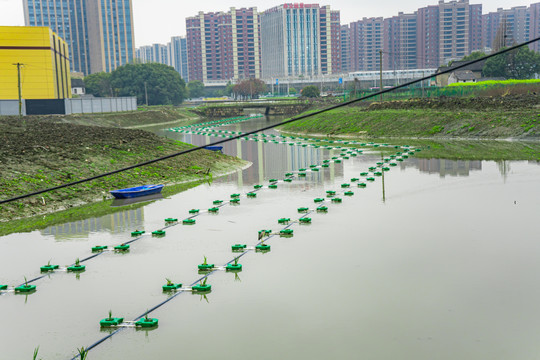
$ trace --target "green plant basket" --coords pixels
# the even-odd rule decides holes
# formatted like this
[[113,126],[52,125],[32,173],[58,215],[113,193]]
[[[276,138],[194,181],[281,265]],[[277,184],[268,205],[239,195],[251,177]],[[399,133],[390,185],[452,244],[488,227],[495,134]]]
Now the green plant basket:
[[247,193],[247,197],[250,198],[256,198],[257,196],[257,194],[255,193],[249,192],[251,193]]
[[211,208],[210,209],[209,207],[208,212],[212,213],[216,213],[219,212],[219,208],[215,207]]
[[296,210],[300,213],[305,213],[309,211],[309,208],[307,207],[301,207]]
[[361,179],[357,178],[353,178],[352,177],[351,182],[357,182]]
[[207,292],[211,291],[211,285],[207,284],[198,284],[193,286],[192,287],[192,291],[195,292],[199,292],[199,293],[203,292]]
[[334,203],[342,203],[342,199],[340,198],[333,198],[331,201]]
[[328,164],[327,164],[320,165],[324,168],[328,168],[330,166]]
[[357,186],[360,188],[366,188],[367,186],[367,184],[362,182],[360,184],[359,182]]
[[287,173],[286,172],[285,177],[290,177],[294,175],[293,173]]
[[215,265],[213,264],[199,264],[198,266],[198,270],[205,271],[209,271],[214,269]]
[[196,222],[196,220],[194,219],[184,219],[182,222],[183,225],[194,225]]
[[214,200],[213,203],[215,205],[219,205],[223,203],[223,200]]
[[328,163],[331,161],[329,160],[324,160],[323,163]]
[[91,251],[94,252],[101,252],[108,249],[108,246],[103,246],[97,245],[99,246],[95,246],[91,248]]
[[350,184],[344,183],[346,184],[341,184],[341,188],[349,188],[350,186]]
[[287,178],[282,181],[289,183],[293,181],[292,179],[288,178]]
[[335,163],[341,163],[342,161],[338,159],[339,160],[334,160]]
[[354,194],[355,193],[351,191],[348,191],[344,192],[344,195],[347,196],[353,196]]
[[8,289],[8,285],[0,285],[0,290],[7,290]]
[[226,269],[226,271],[241,271],[242,269],[242,264],[227,264]]
[[269,182],[272,183],[276,182],[279,180],[277,179],[270,179]]
[[179,220],[176,218],[167,218],[166,217],[165,222],[170,223],[176,222]]
[[126,244],[122,244],[117,246],[116,247],[115,245],[114,250],[119,251],[128,251],[130,249],[130,245]]
[[235,194],[231,194],[230,197],[233,199],[241,197],[240,196],[240,194],[236,193]]
[[145,233],[145,231],[141,231],[137,230],[132,232],[131,231],[131,236],[135,237],[138,236],[139,236]]
[[303,217],[305,218],[300,218],[299,220],[300,224],[311,224],[312,220],[311,218]]
[[401,162],[405,161],[400,157],[401,158],[396,158],[396,161]]
[[233,252],[234,251],[244,251],[246,249],[247,245],[245,244],[236,244],[231,246]]
[[16,293],[28,293],[36,291],[36,286],[34,285],[22,285],[20,286],[14,288],[16,289],[14,289]]
[[392,162],[389,164],[392,168],[393,167],[397,166],[397,163]]
[[297,171],[302,172],[304,172],[308,169],[304,168],[301,168]]
[[69,266],[67,269],[67,271],[74,272],[80,272],[85,271],[85,265],[72,265],[74,266]]
[[298,173],[298,176],[301,177],[306,177],[307,176],[306,173],[302,172]]
[[282,229],[284,230],[280,230],[280,236],[289,236],[293,235],[294,231],[293,229]]
[[265,251],[270,251],[271,248],[270,245],[264,244],[258,244],[260,245],[256,245],[256,247],[255,247],[257,251],[262,251],[267,252]]
[[261,189],[263,186],[264,185],[254,185],[254,189]]
[[167,284],[162,286],[162,290],[165,291],[173,291],[178,289],[182,287],[182,284],[180,283],[174,283],[176,284],[168,285]]
[[236,198],[232,199],[230,201],[231,204],[240,204],[240,199]]
[[43,272],[50,272],[55,270],[59,268],[59,265],[47,265],[40,267],[40,271]]
[[366,172],[359,173],[361,174],[359,175],[364,177],[369,175],[369,173],[367,172]]
[[124,318],[105,318],[100,321],[100,326],[103,327],[114,327],[118,326],[122,323],[123,323]]
[[190,211],[189,209],[189,214],[198,214],[200,211],[200,209],[191,209]]
[[318,168],[312,168],[311,171],[316,172],[320,171],[320,169]]
[[271,189],[276,189],[279,187],[275,184],[274,184],[267,186]]
[[290,218],[282,218],[278,219],[278,224],[288,224],[290,222]]
[[147,328],[153,328],[158,326],[158,319],[156,318],[143,318],[135,322],[136,327]]
[[324,202],[324,198],[315,198],[314,201],[315,203],[319,203]]
[[163,236],[167,233],[163,230],[155,230],[157,231],[153,231],[152,234],[154,236]]
[[375,178],[371,177],[366,178],[367,181],[371,181],[371,182],[375,181]]

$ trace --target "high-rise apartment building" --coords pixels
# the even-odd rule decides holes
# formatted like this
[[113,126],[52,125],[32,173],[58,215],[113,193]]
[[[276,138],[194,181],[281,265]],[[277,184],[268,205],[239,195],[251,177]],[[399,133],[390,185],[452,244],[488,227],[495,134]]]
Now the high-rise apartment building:
[[27,26],[45,26],[49,27],[66,41],[69,46],[72,70],[86,74],[104,71],[109,72],[132,61],[134,57],[134,38],[132,8],[132,0],[23,0],[25,22]]
[[342,25],[341,28],[341,72],[345,73],[350,71],[350,30],[349,25]]
[[451,60],[460,59],[469,54],[469,43],[470,31],[469,26],[470,8],[468,0],[455,0],[445,3],[444,0],[439,0],[439,62],[443,63],[447,63]]
[[380,69],[380,52],[384,46],[384,19],[381,17],[377,18],[366,18],[350,24],[350,57],[351,71],[374,71]]
[[427,68],[436,68],[440,65],[439,60],[439,5],[435,5],[418,9],[417,14],[417,54],[418,68],[422,69]]
[[483,51],[482,40],[482,33],[483,35],[482,26],[482,4],[470,4],[469,25],[469,31],[470,35],[469,40],[469,53],[476,51]]
[[[484,46],[491,48],[498,49],[505,46],[509,46],[529,40],[530,36],[530,27],[531,15],[538,4],[532,4],[530,8],[524,6],[514,7],[510,9],[504,9],[500,8],[495,12],[488,13],[483,15],[484,37]],[[494,43],[497,37],[497,33],[500,33],[497,44]]]
[[188,69],[188,65],[187,42],[186,37],[175,36],[171,38],[171,42],[167,43],[169,61],[168,64],[173,67],[174,67],[176,71],[180,73],[182,79],[187,83],[189,80]]
[[340,15],[339,11],[332,11],[329,6],[321,7],[317,4],[283,4],[270,9],[261,14],[261,32],[263,77],[315,76],[340,72],[341,66],[341,34]]
[[[540,37],[540,3],[530,4],[529,13],[529,40],[536,39],[534,38]],[[537,41],[529,45],[530,49],[535,51],[540,52],[540,42]]]
[[261,63],[259,14],[256,7],[239,9],[232,8],[227,12],[217,12],[205,13],[201,12],[196,16],[187,18],[186,22],[188,57],[189,80],[199,80],[205,82],[211,80],[234,80],[252,78],[261,78]]
[[384,20],[383,61],[383,70],[395,70],[416,69],[418,65],[417,46],[417,14],[405,14],[400,12],[398,15]]
[[323,74],[341,73],[341,30],[340,11],[330,10],[330,6],[322,6],[320,9],[320,20],[321,68]]

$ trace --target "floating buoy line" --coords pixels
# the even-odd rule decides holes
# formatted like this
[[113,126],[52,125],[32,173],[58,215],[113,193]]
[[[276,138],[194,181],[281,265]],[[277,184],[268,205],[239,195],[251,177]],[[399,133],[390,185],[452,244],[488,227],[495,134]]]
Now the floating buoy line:
[[[394,149],[401,150],[387,156],[357,177],[350,179],[350,183],[341,184],[339,190],[327,190],[324,196],[312,199],[315,207],[304,206],[297,209],[298,213],[302,215],[296,219],[280,218],[276,220],[277,225],[285,225],[277,231],[261,230],[258,234],[258,242],[251,244],[232,244],[231,251],[237,255],[227,263],[217,266],[205,262],[197,266],[197,270],[202,276],[188,285],[172,282],[160,286],[168,298],[154,306],[132,320],[126,321],[122,318],[114,318],[110,315],[100,321],[100,327],[109,328],[114,331],[86,348],[90,350],[120,331],[129,328],[154,328],[158,326],[158,319],[147,317],[150,313],[183,293],[207,294],[212,291],[211,285],[206,283],[209,277],[218,272],[239,272],[243,270],[240,258],[251,252],[264,253],[271,251],[271,246],[267,243],[275,237],[286,238],[294,236],[293,226],[305,226],[313,223],[312,214],[325,214],[330,210],[326,204],[339,204],[343,202],[343,197],[355,196],[351,188],[355,183],[358,188],[366,188],[368,183],[373,181],[399,163],[421,150],[407,145],[399,146],[353,141],[318,139],[291,136],[258,134],[240,139],[248,141],[257,141],[303,147],[310,147],[331,150],[341,150],[340,154],[324,160],[320,163],[286,173],[283,179],[270,179],[268,185],[256,184],[253,189],[244,194],[233,193],[228,200],[216,199],[208,209],[190,209],[186,218],[171,217],[164,219],[164,226],[148,234],[145,230],[136,230],[131,232],[131,239],[117,245],[96,245],[91,248],[92,255],[77,260],[72,264],[64,266],[49,263],[40,267],[41,275],[14,286],[0,284],[0,296],[13,293],[32,294],[37,291],[37,285],[31,284],[54,274],[72,272],[78,274],[85,272],[87,261],[109,253],[128,253],[134,243],[146,238],[166,236],[167,229],[180,225],[196,225],[196,219],[204,214],[219,214],[220,209],[228,205],[232,207],[241,204],[242,199],[256,198],[259,192],[265,189],[277,189],[279,184],[285,184],[306,178],[308,173],[316,173],[329,167],[330,163],[338,163],[363,154],[363,150],[353,146]],[[250,120],[261,116],[251,116],[225,119],[171,129],[171,131],[208,136],[230,137],[243,133],[214,129],[214,128]]]

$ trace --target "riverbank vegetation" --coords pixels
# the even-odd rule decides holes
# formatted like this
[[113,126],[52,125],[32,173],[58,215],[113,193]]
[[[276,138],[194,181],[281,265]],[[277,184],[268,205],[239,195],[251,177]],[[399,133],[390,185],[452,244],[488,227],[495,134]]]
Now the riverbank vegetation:
[[[6,199],[16,196],[90,177],[191,148],[191,145],[163,138],[146,131],[93,126],[85,126],[48,119],[26,118],[24,123],[16,117],[7,117],[0,120],[0,187],[2,191],[0,199]],[[217,153],[203,150],[184,155],[101,179],[7,204],[0,205],[0,221],[54,212],[110,197],[109,190],[145,184],[158,183],[173,184],[185,181],[211,178],[213,174],[223,173],[245,165],[244,161]]]
[[540,111],[538,107],[539,99],[535,94],[526,96],[482,98],[420,99],[408,101],[395,101],[384,103],[373,103],[369,107],[351,106],[337,109],[285,125],[280,130],[298,133],[330,135],[345,135],[361,137],[457,138],[497,138],[540,139]]

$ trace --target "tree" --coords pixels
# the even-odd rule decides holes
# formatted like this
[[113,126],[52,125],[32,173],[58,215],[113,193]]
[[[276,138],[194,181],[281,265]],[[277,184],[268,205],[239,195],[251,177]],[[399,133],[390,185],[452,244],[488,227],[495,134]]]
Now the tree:
[[522,48],[493,57],[487,60],[482,71],[485,77],[503,77],[509,79],[530,79],[536,74],[540,72],[540,55],[526,47],[520,47]]
[[260,94],[264,94],[267,90],[267,87],[265,82],[259,79],[247,79],[235,85],[233,89],[233,92],[243,97],[248,98],[257,98]]
[[464,57],[462,60],[463,61],[471,61],[476,60],[485,56],[487,55],[484,52],[480,51],[476,51],[474,52],[473,52],[469,55]]
[[172,67],[158,63],[146,63],[142,64],[129,64],[119,67],[111,73],[111,84],[116,96],[136,96],[138,104],[146,104],[146,93],[148,94],[148,105],[179,105],[186,97],[185,83],[181,78],[179,73]]
[[190,81],[187,85],[189,96],[191,98],[198,98],[203,96],[204,94],[205,88],[204,83],[198,80],[192,80],[194,81]]
[[304,87],[301,91],[301,95],[305,97],[315,98],[320,96],[320,91],[318,87],[313,85],[311,85]]
[[290,95],[294,95],[297,94],[297,91],[294,87],[290,87],[289,89],[289,93]]
[[93,95],[97,97],[102,97],[113,96],[112,92],[111,81],[111,74],[103,72],[87,75],[84,79],[85,88],[87,94]]

